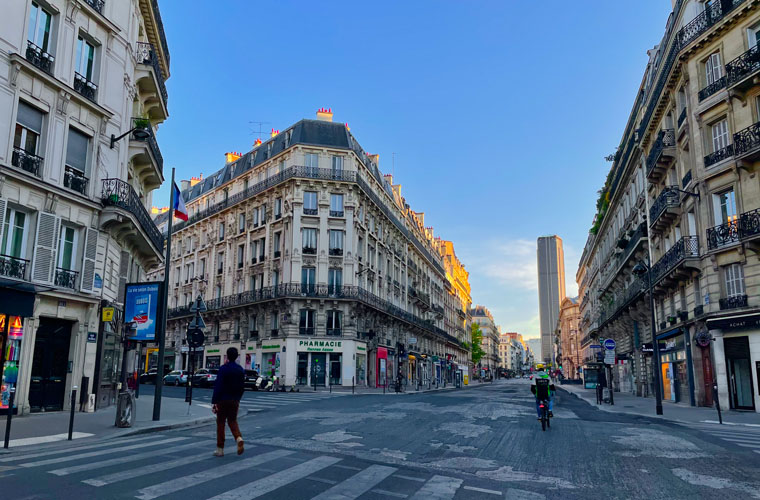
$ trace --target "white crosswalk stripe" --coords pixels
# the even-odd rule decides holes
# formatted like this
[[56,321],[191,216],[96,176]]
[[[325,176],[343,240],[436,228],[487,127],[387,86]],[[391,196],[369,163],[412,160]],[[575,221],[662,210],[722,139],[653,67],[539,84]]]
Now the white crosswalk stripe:
[[453,498],[463,481],[460,479],[450,477],[435,475],[423,485],[423,487],[412,497],[412,500],[448,500]]
[[257,498],[268,493],[314,473],[340,461],[341,459],[328,456],[321,456],[266,477],[234,489],[211,498],[211,500],[237,500],[242,498],[249,499]]
[[148,487],[141,489],[135,497],[143,500],[149,500],[175,492],[205,482],[235,473],[269,461],[289,455],[295,452],[285,450],[277,450],[265,453],[255,457],[208,469],[188,476],[184,476]]
[[88,449],[100,448],[117,445],[125,442],[134,443],[139,441],[152,440],[163,437],[162,435],[153,435],[134,439],[133,437],[122,439],[117,439],[105,442],[100,442],[93,444],[82,446],[77,446],[69,448],[63,448],[28,454],[17,455],[1,458],[0,462],[20,461],[43,456],[49,456],[57,454],[70,453]]
[[156,473],[191,464],[206,459],[213,458],[208,450],[202,453],[189,456],[174,460],[161,462],[160,469],[153,464],[146,465],[135,469],[126,470],[98,477],[83,480],[82,482],[89,485],[99,487],[125,480]]
[[750,449],[756,453],[760,454],[760,428],[737,425],[703,424],[697,424],[696,427],[708,434],[727,442],[730,446],[737,446]]
[[76,460],[80,459],[126,451],[139,448],[143,448],[147,446],[152,446],[190,439],[186,437],[175,437],[147,443],[140,443],[122,447],[110,448],[103,450],[72,455],[39,461],[19,464],[22,467],[34,467]]
[[379,465],[373,465],[356,474],[348,479],[334,486],[328,490],[313,498],[312,500],[348,500],[356,498],[368,491],[396,471],[397,468]]

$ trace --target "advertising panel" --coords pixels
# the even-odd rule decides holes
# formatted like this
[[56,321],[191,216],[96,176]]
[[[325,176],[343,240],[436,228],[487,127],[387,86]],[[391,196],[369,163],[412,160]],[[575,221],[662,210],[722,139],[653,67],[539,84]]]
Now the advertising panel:
[[160,309],[158,306],[161,295],[161,287],[162,283],[156,282],[151,283],[135,283],[126,285],[125,300],[125,322],[135,322],[135,335],[131,337],[132,340],[143,341],[152,341],[156,340],[157,325],[159,318]]

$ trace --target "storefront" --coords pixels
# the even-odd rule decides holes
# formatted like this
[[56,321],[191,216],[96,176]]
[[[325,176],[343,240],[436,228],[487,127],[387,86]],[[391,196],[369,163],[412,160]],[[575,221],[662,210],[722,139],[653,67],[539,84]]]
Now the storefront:
[[377,350],[376,361],[377,365],[376,370],[376,379],[375,381],[376,387],[386,387],[389,378],[388,373],[388,350],[384,347],[378,347]]
[[710,333],[714,339],[716,371],[716,377],[718,384],[718,394],[722,406],[738,410],[746,410],[760,412],[759,390],[760,376],[760,314],[749,314],[723,318],[709,319],[706,323]]
[[[18,382],[19,367],[21,348],[24,335],[23,318],[16,316],[8,316],[2,313],[0,316],[0,412],[7,414],[10,407],[10,398],[12,391],[15,398],[15,393]],[[13,412],[16,413],[17,407],[17,401],[14,401],[13,408]]]
[[684,332],[680,327],[658,336],[660,359],[660,370],[662,389],[662,397],[664,401],[670,401],[676,403],[682,402],[689,403],[693,400],[693,377],[691,373],[691,366],[689,353]]

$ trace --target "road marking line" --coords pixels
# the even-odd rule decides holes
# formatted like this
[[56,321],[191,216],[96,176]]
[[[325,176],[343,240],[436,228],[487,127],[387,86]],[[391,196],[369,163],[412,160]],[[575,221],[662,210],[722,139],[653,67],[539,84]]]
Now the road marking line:
[[[254,499],[301,479],[332,465],[340,461],[342,459],[329,456],[321,456],[289,468],[277,473],[228,491],[214,497],[209,500],[237,500],[241,498],[250,499]],[[183,477],[180,481],[186,481]]]
[[394,477],[413,481],[422,482],[424,483],[426,480],[422,478],[415,477],[397,474],[395,474]]
[[[41,444],[62,441],[68,439],[68,433],[63,433],[52,435],[15,439],[9,441],[9,446],[14,447]],[[91,433],[76,432],[72,432],[72,439],[77,439],[95,435]]]
[[211,446],[214,442],[209,441],[205,442],[193,442],[169,448],[157,450],[153,450],[102,461],[98,461],[65,468],[48,471],[48,473],[61,476],[88,470],[126,463],[141,459],[164,455],[168,455],[188,448],[200,446]]
[[338,483],[338,481],[323,478],[317,477],[307,477],[303,479],[322,483],[330,485],[334,485]]
[[471,486],[464,486],[463,489],[473,491],[484,493],[492,494],[500,496],[502,495],[502,492],[500,491],[493,490],[482,488]]
[[158,464],[152,464],[143,466],[133,469],[110,474],[90,479],[81,481],[92,486],[99,487],[128,479],[164,471],[199,461],[205,458],[212,458],[211,453],[207,451],[202,453],[166,462],[161,462]]
[[347,465],[339,464],[337,464],[333,467],[339,468],[356,471],[358,471],[363,470],[359,467],[356,467]]
[[372,493],[376,493],[382,495],[390,496],[400,498],[406,498],[409,496],[408,495],[400,493],[393,492],[381,489],[375,489],[371,490]]
[[64,448],[29,454],[4,458],[0,459],[1,462],[19,461],[43,456],[47,456],[64,453],[69,453],[89,449],[99,448],[116,445],[127,442],[133,443],[137,441],[141,441],[163,437],[163,435],[153,435],[140,438],[129,438],[97,443],[84,446],[79,446],[72,448]]
[[252,458],[243,460],[229,464],[204,470],[194,474],[177,478],[148,487],[140,489],[135,497],[144,500],[149,500],[185,489],[196,485],[205,482],[238,472],[259,464],[264,463],[294,453],[293,451],[285,450],[277,450],[265,453]]
[[412,498],[412,500],[448,500],[453,498],[463,481],[457,478],[435,475],[422,486]]
[[153,446],[190,439],[187,437],[178,437],[147,443],[141,443],[128,446],[113,448],[63,457],[62,457],[34,462],[30,462],[19,464],[22,467],[28,468],[33,467],[52,464],[92,457],[126,451],[143,447]]
[[336,499],[347,500],[357,498],[381,482],[398,469],[391,467],[380,465],[372,465],[313,498],[312,500],[331,500]]

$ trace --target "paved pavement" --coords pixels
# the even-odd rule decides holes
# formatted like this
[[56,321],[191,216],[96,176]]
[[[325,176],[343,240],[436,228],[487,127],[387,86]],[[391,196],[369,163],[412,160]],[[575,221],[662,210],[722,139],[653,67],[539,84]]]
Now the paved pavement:
[[535,417],[535,406],[526,381],[503,381],[469,390],[426,393],[393,398],[374,395],[324,398],[270,409],[240,419],[247,446],[243,456],[235,455],[229,446],[225,458],[212,457],[214,428],[210,425],[114,439],[51,444],[0,456],[0,485],[10,498],[61,499],[101,498],[176,499],[235,499],[264,497],[278,499],[337,498],[488,499],[571,499],[608,498],[691,499],[760,498],[760,457],[754,447],[736,445],[760,441],[760,437],[739,432],[755,429],[704,424],[686,425],[635,415],[605,412],[563,392],[558,395],[551,429],[543,433]]

